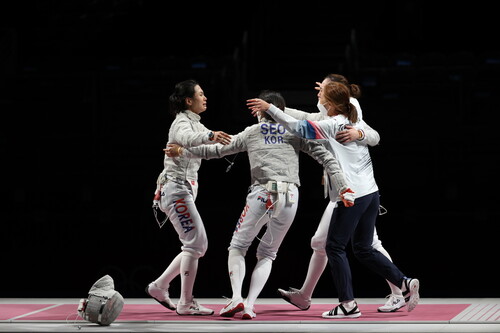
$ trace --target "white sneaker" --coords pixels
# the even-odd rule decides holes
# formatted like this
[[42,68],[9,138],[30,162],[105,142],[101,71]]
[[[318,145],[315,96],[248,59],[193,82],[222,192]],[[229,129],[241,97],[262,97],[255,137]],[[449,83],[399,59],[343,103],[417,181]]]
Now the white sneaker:
[[164,289],[157,286],[156,283],[152,282],[145,288],[145,292],[151,297],[165,307],[171,310],[176,310],[176,305],[170,300],[169,296],[168,289]]
[[220,316],[225,317],[233,317],[236,313],[244,310],[244,305],[243,300],[240,296],[240,298],[230,300],[228,304],[220,310]]
[[394,294],[390,294],[385,298],[388,298],[387,303],[386,301],[385,305],[381,306],[378,308],[378,312],[386,312],[384,313],[390,312],[394,312],[405,306],[406,304],[405,300],[403,296],[399,296]]
[[346,310],[346,309],[342,303],[337,306],[333,309],[327,312],[324,312],[322,315],[323,318],[333,319],[346,318],[356,318],[361,316],[361,312],[359,310],[356,302],[354,302],[354,307],[350,310]]
[[252,319],[256,317],[256,312],[255,314],[254,308],[251,308],[247,306],[245,306],[243,311],[242,318],[244,320],[248,320]]
[[415,279],[406,278],[403,282],[403,286],[402,291],[404,288],[403,295],[403,296],[407,305],[407,311],[409,312],[411,311],[418,305],[419,301],[419,280]]
[[205,307],[201,305],[193,298],[191,302],[188,304],[182,304],[179,302],[176,310],[177,314],[182,315],[212,315],[214,312],[214,310]]
[[302,310],[307,310],[309,309],[311,304],[311,300],[310,298],[308,299],[301,293],[299,289],[294,288],[290,287],[288,291],[286,291],[282,289],[278,289],[278,291],[283,299],[293,305]]

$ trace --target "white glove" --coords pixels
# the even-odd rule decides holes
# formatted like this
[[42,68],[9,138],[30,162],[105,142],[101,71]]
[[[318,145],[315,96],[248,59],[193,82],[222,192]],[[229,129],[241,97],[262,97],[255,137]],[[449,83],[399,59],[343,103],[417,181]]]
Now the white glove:
[[352,207],[354,204],[355,199],[354,192],[349,188],[347,189],[341,193],[340,192],[340,196],[343,202],[346,207]]

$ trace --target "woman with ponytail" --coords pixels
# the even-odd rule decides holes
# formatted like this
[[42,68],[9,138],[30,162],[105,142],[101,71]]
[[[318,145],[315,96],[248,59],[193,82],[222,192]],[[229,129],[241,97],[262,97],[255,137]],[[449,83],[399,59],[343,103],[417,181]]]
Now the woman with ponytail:
[[[169,158],[165,154],[164,163],[164,168],[157,181],[157,187],[153,204],[165,213],[177,233],[182,244],[181,251],[173,260],[161,276],[146,287],[146,293],[168,309],[174,310],[180,315],[212,315],[214,311],[199,304],[193,297],[193,289],[198,267],[198,259],[204,256],[208,246],[208,240],[203,222],[195,204],[198,187],[198,171],[201,165],[201,158],[179,156],[175,158]],[[231,142],[231,137],[223,131],[212,131],[206,128],[200,121],[200,114],[207,110],[207,99],[200,85],[194,80],[186,80],[175,85],[174,91],[169,98],[170,110],[175,117],[170,127],[168,137],[168,144],[175,143],[185,147],[192,147],[204,144],[220,143],[225,145]],[[181,291],[177,306],[170,299],[168,290],[171,281],[179,275],[181,279]],[[166,220],[159,223],[161,227]]]
[[380,204],[378,187],[374,177],[374,172],[370,155],[367,146],[351,142],[347,144],[341,144],[335,138],[337,134],[348,126],[359,125],[359,116],[356,108],[350,100],[350,92],[347,86],[339,82],[329,82],[322,85],[318,94],[319,101],[329,117],[321,121],[298,120],[286,114],[274,106],[258,98],[248,100],[247,104],[254,115],[263,112],[270,114],[276,121],[284,126],[287,130],[300,137],[324,142],[326,148],[330,150],[337,158],[348,182],[354,192],[355,202],[354,206],[350,207],[345,206],[341,201],[337,201],[328,231],[325,249],[339,300],[339,304],[332,309],[322,314],[323,318],[355,318],[362,315],[354,298],[351,273],[346,251],[347,244],[351,242],[354,254],[358,260],[370,269],[401,289],[408,311],[412,311],[417,305],[419,301],[419,281],[405,276],[391,260],[373,247],[373,237]]
[[[318,107],[321,111],[317,113],[311,113],[289,108],[285,108],[285,113],[297,119],[316,120],[329,119],[326,108],[319,102],[322,91],[321,87],[331,82],[339,82],[345,85],[348,89],[350,94],[349,101],[356,108],[357,114],[357,123],[355,126],[351,125],[346,125],[344,130],[339,131],[336,135],[335,139],[342,144],[347,144],[351,142],[361,145],[375,146],[379,144],[380,137],[377,131],[373,129],[363,120],[362,111],[358,100],[361,96],[361,88],[356,84],[350,84],[346,77],[340,74],[327,74],[322,82],[316,82],[318,93]],[[325,249],[328,230],[336,204],[336,200],[330,200],[322,216],[315,233],[311,239],[311,247],[313,251],[310,259],[306,276],[301,288],[295,288],[291,287],[287,290],[279,288],[278,291],[283,299],[302,310],[306,310],[310,307],[313,293],[318,282],[326,267],[328,261]],[[378,312],[394,312],[405,306],[405,301],[400,289],[389,281],[385,281],[388,283],[391,292],[387,298],[386,303],[378,308]],[[379,251],[392,261],[392,258],[383,246],[375,227],[374,231],[372,247]],[[327,175],[323,175],[323,182],[325,186],[325,197],[327,196],[330,182]]]

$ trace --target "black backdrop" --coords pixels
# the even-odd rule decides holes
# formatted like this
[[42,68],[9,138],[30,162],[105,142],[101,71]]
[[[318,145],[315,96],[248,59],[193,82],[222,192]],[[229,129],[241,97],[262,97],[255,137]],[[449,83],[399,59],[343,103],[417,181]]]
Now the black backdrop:
[[[496,124],[498,105],[500,53],[494,13],[488,2],[446,7],[423,1],[396,1],[335,3],[318,1],[295,6],[286,1],[241,3],[241,8],[192,3],[182,5],[164,1],[22,1],[1,5],[0,38],[0,86],[2,177],[1,244],[2,272],[0,280],[0,297],[84,297],[92,284],[104,274],[110,274],[124,297],[145,297],[144,286],[159,275],[181,248],[171,225],[159,229],[150,210],[156,178],[162,168],[163,151],[170,123],[166,102],[176,82],[189,78],[197,78],[208,97],[208,108],[201,120],[209,128],[235,134],[254,122],[244,103],[263,89],[281,90],[289,106],[315,112],[315,83],[331,72],[340,72],[362,87],[364,119],[381,134],[381,144],[371,149],[381,200],[388,213],[378,219],[378,234],[395,263],[408,275],[421,279],[421,297],[500,297],[500,288],[495,288],[493,279],[498,263],[498,224],[496,162],[498,158]],[[195,297],[231,296],[227,267],[227,246],[243,205],[250,179],[247,155],[239,154],[231,171],[226,173],[226,160],[204,161],[199,173],[200,187],[197,203],[209,235],[209,250],[200,261]],[[306,155],[301,157],[301,194],[297,217],[283,244],[261,297],[276,297],[276,288],[301,287],[311,253],[309,243],[327,202],[322,196],[321,167]],[[383,297],[390,292],[384,281],[351,259],[356,297]],[[314,297],[336,297],[329,272],[323,274]],[[255,243],[247,256],[249,276],[255,260]],[[172,284],[171,297],[178,297],[179,281]]]

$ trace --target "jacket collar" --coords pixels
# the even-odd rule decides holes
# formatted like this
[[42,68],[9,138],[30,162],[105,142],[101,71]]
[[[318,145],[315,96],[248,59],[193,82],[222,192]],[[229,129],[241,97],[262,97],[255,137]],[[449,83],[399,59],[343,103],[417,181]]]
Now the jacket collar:
[[197,121],[199,122],[201,118],[200,115],[193,112],[189,110],[185,110],[184,112],[189,119],[192,120]]

